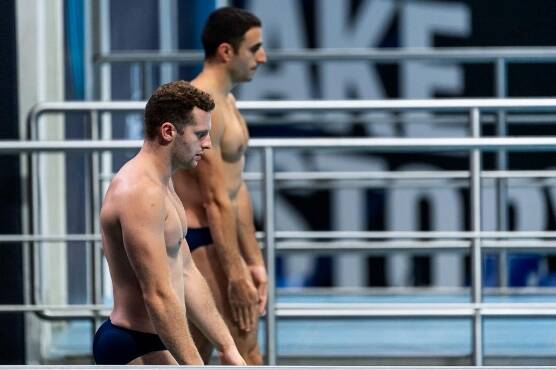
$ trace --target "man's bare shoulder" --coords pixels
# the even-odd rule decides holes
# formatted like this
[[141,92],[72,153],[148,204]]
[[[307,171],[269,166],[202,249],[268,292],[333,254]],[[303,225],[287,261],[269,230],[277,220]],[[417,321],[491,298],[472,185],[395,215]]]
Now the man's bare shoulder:
[[148,174],[148,173],[139,167],[132,165],[126,164],[114,177],[107,191],[105,198],[105,205],[110,205],[114,207],[122,206],[126,208],[141,208],[146,203],[164,204],[165,190],[161,183]]
[[195,87],[209,94],[214,100],[218,100],[220,98],[221,94],[218,89],[220,84],[216,78],[210,74],[201,74],[191,81],[191,84]]

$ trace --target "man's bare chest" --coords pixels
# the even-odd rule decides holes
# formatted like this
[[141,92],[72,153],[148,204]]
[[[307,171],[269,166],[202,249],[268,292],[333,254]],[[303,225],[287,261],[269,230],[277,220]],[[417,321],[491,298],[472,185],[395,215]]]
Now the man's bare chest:
[[229,115],[225,123],[225,127],[220,142],[221,154],[224,161],[229,162],[236,162],[241,160],[247,148],[249,137],[247,127],[244,120],[238,115]]
[[170,257],[175,257],[178,253],[182,243],[185,234],[187,230],[186,218],[183,206],[177,197],[171,194],[166,197],[166,214],[164,222],[164,235],[167,252]]

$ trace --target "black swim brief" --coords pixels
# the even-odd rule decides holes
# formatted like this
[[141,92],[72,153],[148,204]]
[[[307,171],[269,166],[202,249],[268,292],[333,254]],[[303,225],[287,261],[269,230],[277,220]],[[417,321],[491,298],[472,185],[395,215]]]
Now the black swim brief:
[[209,227],[204,227],[200,228],[189,228],[186,234],[186,238],[189,248],[191,252],[200,247],[209,245],[213,243],[213,240],[210,231]]
[[95,335],[93,343],[93,353],[96,364],[103,365],[124,365],[141,356],[151,352],[165,350],[167,350],[157,334],[141,332],[120,327],[112,324],[109,319],[100,326]]

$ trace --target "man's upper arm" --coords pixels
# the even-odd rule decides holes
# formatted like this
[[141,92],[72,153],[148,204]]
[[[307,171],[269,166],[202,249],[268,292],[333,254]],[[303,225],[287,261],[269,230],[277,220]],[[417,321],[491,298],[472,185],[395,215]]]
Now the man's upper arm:
[[165,202],[163,193],[156,188],[139,188],[135,191],[131,191],[121,198],[120,220],[124,245],[128,257],[142,290],[143,294],[147,294],[156,290],[161,283],[168,282],[169,270],[166,254],[164,235]]
[[204,153],[202,158],[197,167],[193,170],[196,176],[203,199],[203,203],[207,204],[211,204],[224,200],[221,198],[228,196],[224,186],[221,185],[224,178],[224,171],[220,145],[224,130],[224,123],[223,118],[219,112],[214,112],[212,116],[212,126],[210,132],[212,148]]

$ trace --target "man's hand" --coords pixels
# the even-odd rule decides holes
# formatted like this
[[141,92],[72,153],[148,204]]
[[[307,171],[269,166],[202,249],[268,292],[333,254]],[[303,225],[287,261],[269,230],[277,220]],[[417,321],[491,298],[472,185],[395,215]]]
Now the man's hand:
[[259,315],[263,315],[265,312],[268,294],[268,282],[267,273],[264,265],[250,265],[249,268],[252,277],[258,292],[258,309]]
[[233,365],[246,366],[246,362],[245,361],[240,354],[235,346],[232,347],[222,352],[219,352],[219,356],[220,362],[223,365]]
[[234,321],[239,324],[240,329],[248,332],[254,329],[258,318],[257,306],[258,302],[258,292],[248,271],[245,268],[245,274],[239,278],[233,279],[230,280],[228,286],[228,297]]

